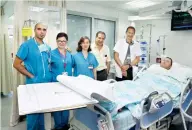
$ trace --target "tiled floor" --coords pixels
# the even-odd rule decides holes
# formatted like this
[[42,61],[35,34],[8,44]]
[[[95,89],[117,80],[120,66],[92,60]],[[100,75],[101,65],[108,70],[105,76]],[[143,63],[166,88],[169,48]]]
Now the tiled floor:
[[26,123],[25,121],[20,123],[16,126],[15,127],[11,127],[9,126],[10,118],[11,107],[12,97],[11,95],[7,96],[2,97],[1,95],[1,130],[26,130]]
[[[1,111],[1,115],[0,130],[26,130],[26,121],[24,121],[20,123],[14,127],[12,127],[9,125],[10,123],[11,106],[12,104],[12,96],[11,94],[8,96],[4,96],[2,97],[1,95],[1,108],[0,106]],[[53,127],[54,126],[54,122],[53,118],[50,117],[50,112],[48,116],[46,113],[45,120],[45,124],[46,130],[50,130],[52,126]],[[50,124],[51,121],[51,126]],[[47,129],[48,128],[50,129]]]

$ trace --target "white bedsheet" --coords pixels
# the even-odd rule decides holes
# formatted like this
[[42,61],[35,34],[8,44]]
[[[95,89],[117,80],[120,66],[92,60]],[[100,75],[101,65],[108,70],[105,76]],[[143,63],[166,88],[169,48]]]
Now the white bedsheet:
[[73,91],[66,87],[62,84],[58,83],[42,83],[38,84],[35,84],[21,85],[17,88],[18,90],[18,95],[19,113],[20,115],[24,115],[34,113],[43,113],[48,112],[65,110],[78,108],[85,107],[86,107],[87,104],[91,104],[98,103],[96,102],[98,101],[89,99]]
[[96,93],[102,96],[111,101],[114,101],[114,97],[115,99],[113,92],[113,85],[109,84],[110,83],[98,81],[91,78],[83,75],[79,75],[78,77],[72,77],[63,75],[59,75],[58,77],[57,75],[57,80],[61,83],[68,87],[69,88],[80,94],[85,96],[86,97],[90,99],[92,99],[92,94],[95,93]]

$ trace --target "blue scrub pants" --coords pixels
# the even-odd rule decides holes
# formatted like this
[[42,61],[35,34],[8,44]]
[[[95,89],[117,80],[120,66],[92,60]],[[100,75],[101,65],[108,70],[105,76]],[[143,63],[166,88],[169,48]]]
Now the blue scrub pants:
[[44,114],[42,113],[38,114],[33,114],[27,115],[27,130],[45,130],[44,119]]
[[[44,117],[44,113],[38,113],[36,114],[31,114],[27,115],[27,130],[45,130]],[[42,82],[38,82],[36,81],[37,82],[32,82],[32,84],[37,83],[44,83],[49,82],[52,80],[42,79],[37,79]],[[29,82],[28,83],[29,85]]]
[[56,112],[53,113],[55,125],[54,128],[56,129],[60,129],[64,127],[64,126],[68,124],[69,116],[69,111],[68,110]]

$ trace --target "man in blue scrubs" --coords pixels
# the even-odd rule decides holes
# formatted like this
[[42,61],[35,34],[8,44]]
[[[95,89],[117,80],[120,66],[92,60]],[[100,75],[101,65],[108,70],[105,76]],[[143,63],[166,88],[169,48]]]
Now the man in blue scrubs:
[[85,75],[94,79],[97,79],[96,67],[98,66],[98,62],[95,56],[93,55],[95,54],[90,53],[91,50],[90,45],[90,41],[88,37],[82,37],[78,43],[77,53],[74,56],[74,76],[83,75]]
[[[53,77],[53,82],[57,82],[56,77],[59,75],[64,74],[70,76],[72,76],[73,58],[70,52],[66,49],[67,47],[68,35],[65,33],[59,33],[56,38],[58,48],[54,49],[51,53],[51,70]],[[68,128],[69,111],[67,110],[59,112],[55,112],[53,113],[55,124],[55,130],[63,130],[61,129],[67,130]],[[64,100],[69,100],[67,99],[61,99]]]
[[[51,82],[52,77],[50,71],[50,57],[51,59],[50,52],[51,50],[49,46],[43,42],[43,40],[46,34],[47,30],[47,26],[46,26],[41,23],[37,23],[35,26],[34,30],[35,34],[35,37],[28,40],[21,44],[21,45],[16,55],[16,57],[13,65],[15,69],[21,73],[22,74],[26,76],[26,84],[31,84],[40,83]],[[42,113],[38,114],[31,114],[27,115],[27,130],[45,130],[44,121],[44,114]],[[22,62],[24,62],[24,66],[23,67]]]

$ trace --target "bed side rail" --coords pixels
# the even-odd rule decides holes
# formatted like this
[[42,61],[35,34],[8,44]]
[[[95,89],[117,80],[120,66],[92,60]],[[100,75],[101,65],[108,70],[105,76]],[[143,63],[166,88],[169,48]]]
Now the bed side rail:
[[137,78],[138,78],[140,74],[146,70],[148,68],[145,66],[140,70],[139,71],[133,79],[134,82]]
[[186,87],[184,88],[181,94],[180,103],[180,109],[182,114],[189,119],[192,120],[192,116],[188,115],[186,111],[187,111],[192,103],[192,79],[188,79]]
[[160,120],[161,120],[171,113],[173,110],[173,101],[171,97],[168,93],[164,92],[166,93],[164,93],[160,95],[165,95],[171,100],[169,100],[160,108],[153,112],[148,112],[150,111],[143,113],[143,114],[140,119],[140,125],[142,129],[146,129],[150,127],[150,126],[154,124]]
[[112,117],[110,113],[111,112],[109,112],[104,108],[98,104],[93,104],[95,105],[90,105],[86,107],[91,110],[97,114],[101,116],[99,117],[104,117],[106,121],[107,127],[108,125],[108,130],[115,130],[113,124]]
[[187,112],[187,111],[189,108],[189,107],[192,103],[192,79],[188,79],[187,85],[186,86],[183,90],[181,94],[180,102],[180,106],[179,104],[182,119],[183,123],[184,129],[187,130],[187,127],[185,117],[189,120],[192,121],[192,116],[190,116]]

